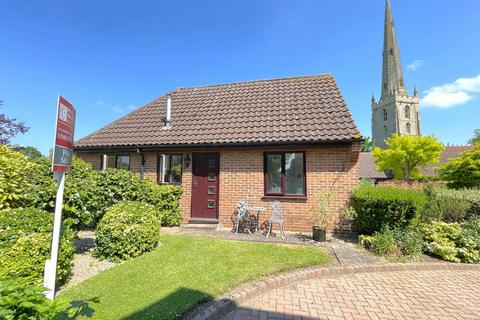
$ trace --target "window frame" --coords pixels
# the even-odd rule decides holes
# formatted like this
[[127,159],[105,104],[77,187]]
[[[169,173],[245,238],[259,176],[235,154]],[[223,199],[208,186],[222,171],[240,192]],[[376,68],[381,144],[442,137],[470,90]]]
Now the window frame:
[[388,121],[388,114],[386,109],[383,109],[383,120],[384,122]]
[[[100,165],[100,170],[103,171],[113,167],[109,167],[105,166],[104,160],[104,156],[111,157],[115,157],[115,166],[112,168],[117,169],[118,169],[118,165],[117,167],[118,161],[118,157],[128,157],[128,169],[126,170],[130,171],[131,165],[131,156],[128,154],[113,155],[111,154],[101,154]],[[107,160],[107,166],[108,164],[108,158]]]
[[[158,153],[157,156],[157,184],[166,185],[180,185],[182,184],[183,172],[183,154],[181,153]],[[171,172],[171,168],[172,164],[171,157],[174,156],[179,156],[180,158],[180,181],[178,182],[172,182],[172,174],[170,174],[170,181],[168,182],[163,182],[164,173],[163,172],[163,166],[164,160],[160,160],[166,156],[170,156],[170,166],[169,171]],[[161,166],[162,163],[162,168]]]
[[[266,151],[263,153],[264,167],[264,196],[304,198],[307,197],[307,193],[306,156],[306,151]],[[286,180],[285,157],[285,153],[301,153],[303,156],[303,194],[292,194],[286,193]],[[268,155],[281,155],[281,188],[282,192],[268,192],[268,170],[267,172],[268,164]]]
[[406,131],[408,134],[412,134],[411,133],[412,129],[411,131],[411,126],[410,122],[407,122],[406,125]]
[[410,121],[411,117],[411,109],[409,105],[406,105],[404,109],[404,113],[405,119],[409,119]]
[[127,170],[130,171],[130,155],[116,155],[115,158],[115,168],[118,169],[118,158],[121,157],[127,157],[128,159],[128,166]]

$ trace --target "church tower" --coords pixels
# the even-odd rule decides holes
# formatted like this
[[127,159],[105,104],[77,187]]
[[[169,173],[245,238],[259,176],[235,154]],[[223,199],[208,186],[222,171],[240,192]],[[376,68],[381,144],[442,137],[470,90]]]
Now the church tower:
[[372,138],[376,146],[386,148],[385,140],[395,133],[399,135],[420,135],[419,106],[419,101],[416,88],[414,89],[413,96],[409,96],[405,87],[399,52],[391,10],[390,1],[386,0],[385,11],[382,75],[381,96],[378,103],[373,95],[371,103],[372,107]]

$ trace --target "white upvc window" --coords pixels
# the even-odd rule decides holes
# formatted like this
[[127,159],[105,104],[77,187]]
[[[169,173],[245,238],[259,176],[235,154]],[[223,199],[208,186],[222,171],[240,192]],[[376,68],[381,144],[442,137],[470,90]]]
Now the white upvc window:
[[158,154],[158,162],[157,169],[158,167],[157,177],[158,183],[163,184],[180,184],[182,175],[182,154]]
[[130,166],[130,156],[126,155],[110,155],[104,154],[102,155],[101,168],[102,170],[106,170],[108,168],[115,168],[120,169],[129,170]]

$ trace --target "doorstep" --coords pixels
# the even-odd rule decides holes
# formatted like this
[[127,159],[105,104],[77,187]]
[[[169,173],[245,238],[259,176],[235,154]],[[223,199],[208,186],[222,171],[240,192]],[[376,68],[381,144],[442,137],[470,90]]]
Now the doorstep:
[[190,219],[187,223],[181,224],[181,228],[184,229],[199,229],[215,231],[218,227],[220,222],[216,219]]

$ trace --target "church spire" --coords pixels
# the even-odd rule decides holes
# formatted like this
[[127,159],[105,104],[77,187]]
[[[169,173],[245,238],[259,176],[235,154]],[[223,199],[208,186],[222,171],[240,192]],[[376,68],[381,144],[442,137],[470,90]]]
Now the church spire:
[[395,32],[391,9],[390,1],[386,0],[385,5],[384,39],[383,48],[382,82],[381,100],[396,93],[406,97],[407,93],[404,84],[403,74],[400,59],[400,55]]

